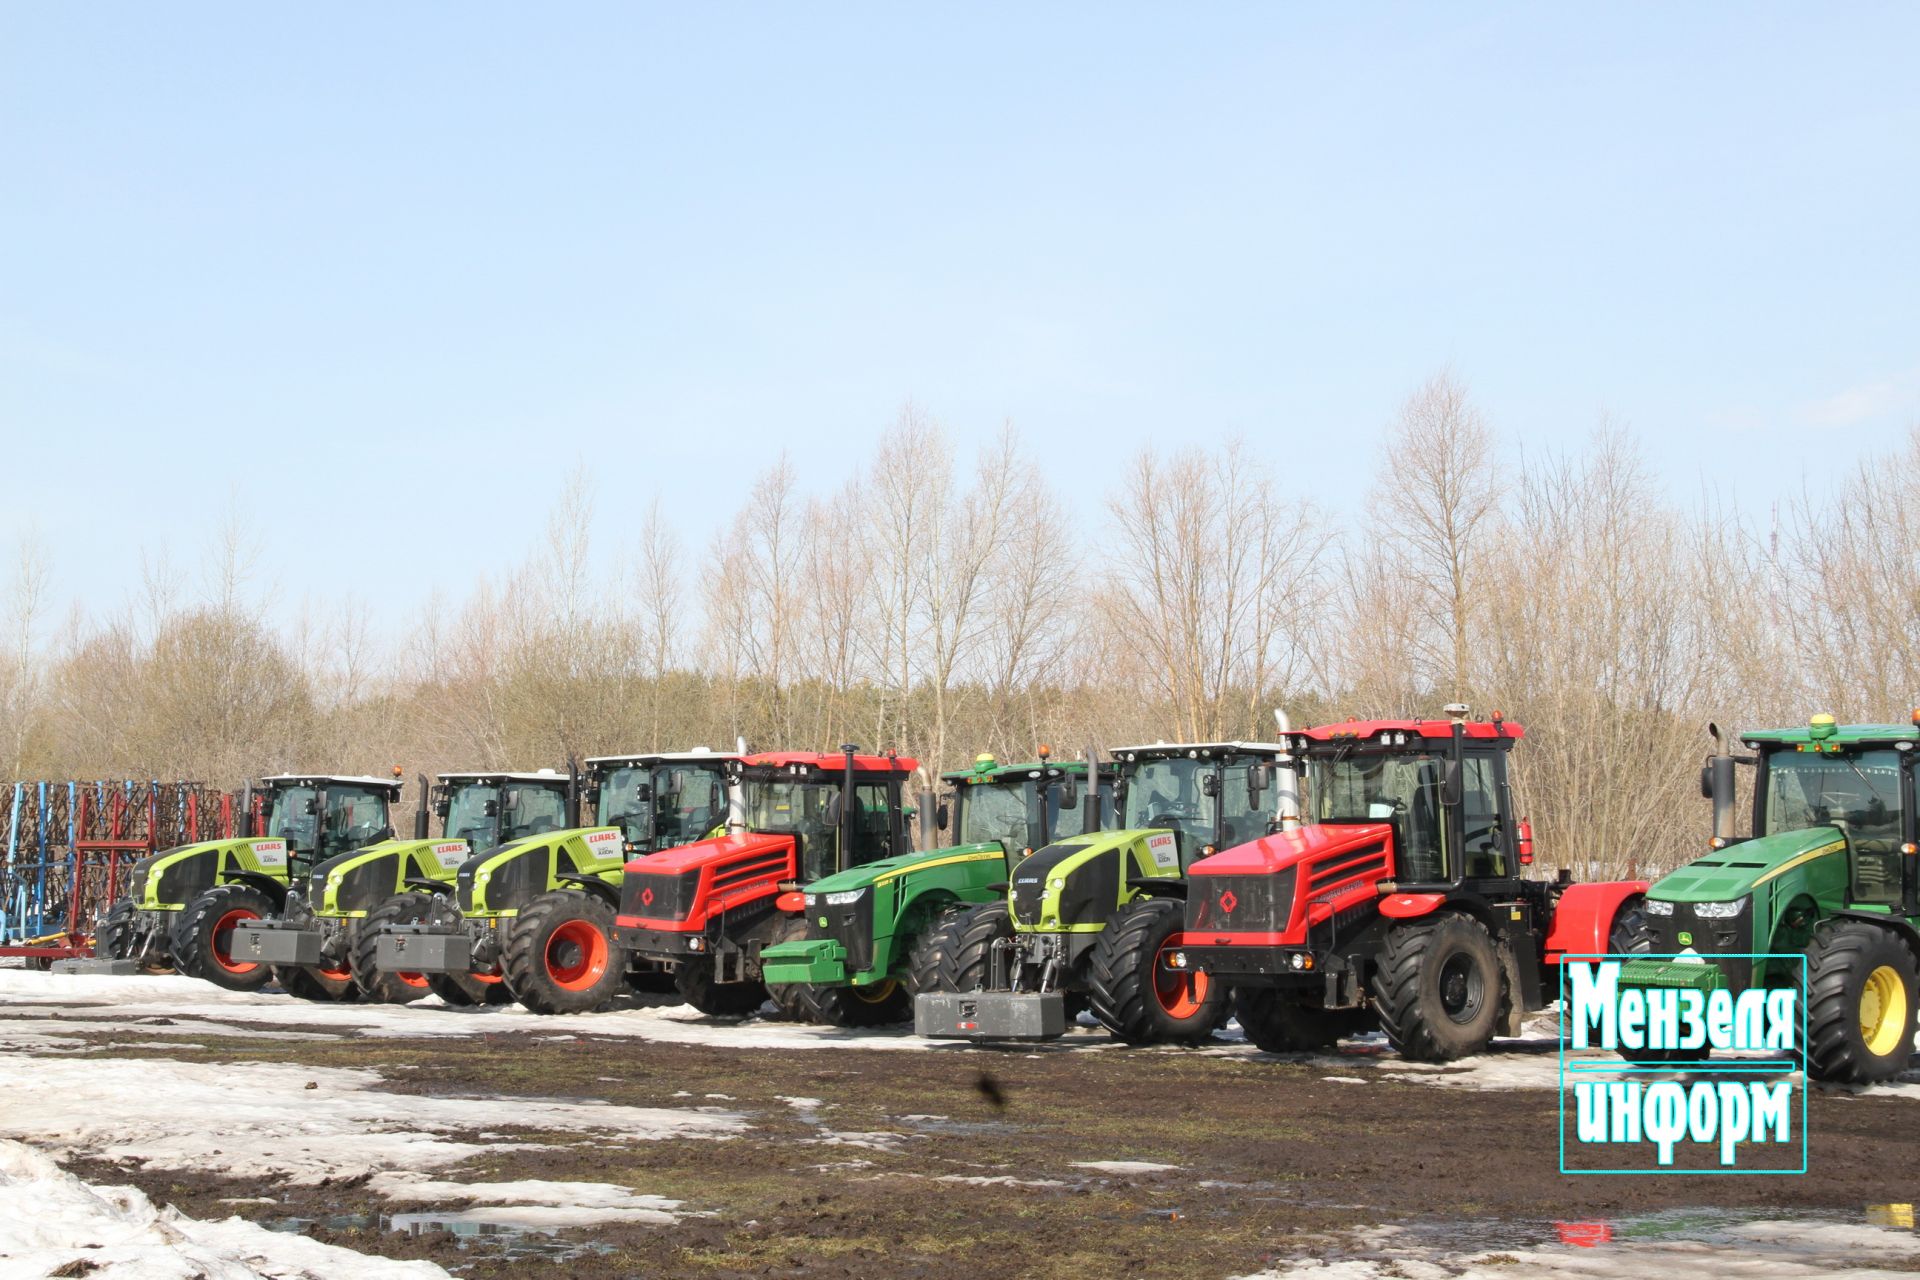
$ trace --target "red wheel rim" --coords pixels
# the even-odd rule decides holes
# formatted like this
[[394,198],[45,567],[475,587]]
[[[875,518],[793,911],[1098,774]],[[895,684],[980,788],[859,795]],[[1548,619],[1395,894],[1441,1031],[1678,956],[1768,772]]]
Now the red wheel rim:
[[503,975],[497,973],[474,973],[469,975],[473,980],[484,985],[500,984],[503,980]]
[[567,990],[585,990],[590,988],[606,973],[609,945],[605,935],[588,922],[576,919],[563,922],[550,933],[545,949],[545,961],[548,975],[555,984]]
[[222,915],[215,924],[211,939],[211,951],[213,959],[223,970],[236,975],[251,973],[259,967],[258,962],[234,960],[231,951],[232,933],[243,921],[261,919],[259,913],[248,908],[234,908]]
[[1172,1019],[1185,1020],[1196,1016],[1205,1004],[1210,986],[1210,976],[1202,970],[1180,970],[1169,967],[1167,960],[1171,953],[1183,945],[1182,935],[1175,934],[1167,940],[1156,954],[1153,967],[1153,988],[1160,1007]]
[[333,968],[319,967],[315,970],[321,977],[330,981],[343,982],[350,982],[352,978],[351,968],[343,963],[339,968]]
[[425,975],[421,973],[413,973],[401,972],[394,975],[403,985],[410,988],[425,989],[428,985]]

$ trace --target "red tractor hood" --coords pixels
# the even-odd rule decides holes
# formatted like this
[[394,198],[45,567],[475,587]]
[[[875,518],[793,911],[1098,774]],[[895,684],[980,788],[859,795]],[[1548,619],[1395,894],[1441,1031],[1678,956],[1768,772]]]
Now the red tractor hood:
[[1377,843],[1390,837],[1391,827],[1383,823],[1357,825],[1302,826],[1270,835],[1196,861],[1189,870],[1191,876],[1273,874],[1287,867],[1351,849]]
[[746,832],[715,837],[634,858],[626,864],[626,872],[659,875],[676,875],[718,864],[793,849],[795,842],[791,835]]

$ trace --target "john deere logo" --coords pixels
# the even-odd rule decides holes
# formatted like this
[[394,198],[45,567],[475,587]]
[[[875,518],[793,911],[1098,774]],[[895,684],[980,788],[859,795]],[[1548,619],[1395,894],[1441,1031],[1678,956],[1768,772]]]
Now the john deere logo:
[[1690,946],[1693,942],[1693,937],[1691,933],[1683,931],[1677,934],[1678,942],[1684,946]]
[[643,905],[651,905],[654,900],[654,894],[652,889],[649,887],[644,889],[639,899]]
[[1237,897],[1230,889],[1220,897],[1219,904],[1224,913],[1231,914],[1237,905]]

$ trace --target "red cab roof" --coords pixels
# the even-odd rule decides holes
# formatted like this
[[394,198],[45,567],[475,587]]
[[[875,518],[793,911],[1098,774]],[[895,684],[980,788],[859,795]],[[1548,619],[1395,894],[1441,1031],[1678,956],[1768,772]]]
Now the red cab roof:
[[[1324,725],[1308,727],[1294,731],[1317,742],[1350,739],[1372,739],[1384,732],[1403,732],[1431,739],[1448,739],[1452,733],[1452,722],[1444,719],[1429,720],[1352,720]],[[1499,738],[1517,739],[1524,736],[1525,730],[1518,722],[1502,721],[1467,721],[1464,726],[1465,737],[1486,739]]]
[[[826,771],[842,771],[846,766],[846,755],[838,752],[765,752],[744,756],[744,764],[748,767],[784,767],[797,764]],[[853,758],[853,767],[858,772],[890,772],[910,774],[919,766],[917,760],[909,757],[856,754]]]

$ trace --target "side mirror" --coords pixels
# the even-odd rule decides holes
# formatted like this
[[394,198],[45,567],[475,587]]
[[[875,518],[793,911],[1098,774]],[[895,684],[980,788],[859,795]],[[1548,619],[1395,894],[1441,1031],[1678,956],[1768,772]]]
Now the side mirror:
[[1203,796],[1210,798],[1217,798],[1221,790],[1219,774],[1214,773],[1204,774],[1201,780],[1201,791]]
[[433,804],[433,810],[436,815],[442,818],[446,817],[450,811],[451,798],[444,794],[436,795]]
[[1710,765],[1703,765],[1700,774],[1700,791],[1702,798],[1713,799],[1715,795],[1712,776],[1712,769]]
[[317,798],[310,798],[304,802],[303,813],[308,816],[318,816],[319,812],[319,803]]
[[943,801],[936,806],[935,813],[935,825],[936,829],[943,832],[947,830],[950,824],[951,816],[949,805]]
[[1442,785],[1441,804],[1451,807],[1461,805],[1464,795],[1464,779],[1461,763],[1456,760],[1447,760]]
[[483,811],[484,816],[491,818],[499,816],[500,806],[498,799],[489,799],[485,804]]
[[1074,775],[1068,774],[1062,777],[1059,786],[1059,804],[1062,809],[1071,809],[1077,807],[1079,802],[1078,780]]
[[642,804],[652,803],[653,795],[653,789],[650,783],[643,782],[636,786],[635,795],[636,802]]
[[1247,776],[1247,793],[1250,807],[1257,810],[1260,804],[1260,796],[1270,786],[1271,780],[1272,763],[1260,762],[1250,767]]
[[844,814],[843,794],[839,792],[835,792],[828,801],[824,817],[827,825],[836,828],[841,825]]

